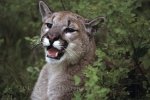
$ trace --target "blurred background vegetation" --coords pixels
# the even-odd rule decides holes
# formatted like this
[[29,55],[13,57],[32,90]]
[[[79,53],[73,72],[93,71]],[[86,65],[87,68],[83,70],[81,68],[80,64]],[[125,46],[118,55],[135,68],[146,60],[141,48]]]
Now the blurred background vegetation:
[[[105,24],[100,26],[99,32],[95,34],[97,46],[97,59],[95,63],[86,70],[85,69],[85,74],[87,78],[85,85],[85,89],[81,89],[81,90],[75,93],[74,100],[150,100],[150,0],[71,0],[45,0],[50,7],[56,11],[63,10],[67,10],[75,12],[87,18],[91,19],[97,16],[105,16],[107,20]],[[39,72],[42,66],[45,62],[42,47],[34,48],[32,43],[37,41],[40,34],[41,20],[38,8],[38,0],[0,0],[0,67],[0,100],[28,100],[32,90],[34,84],[37,78]],[[75,83],[78,84],[80,83],[80,79],[76,76],[75,79]]]

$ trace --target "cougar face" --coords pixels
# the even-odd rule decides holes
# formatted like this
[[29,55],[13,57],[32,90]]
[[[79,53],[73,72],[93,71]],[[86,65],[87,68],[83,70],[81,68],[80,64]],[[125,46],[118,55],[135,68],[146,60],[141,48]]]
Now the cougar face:
[[44,2],[41,1],[39,4],[40,11],[42,18],[43,26],[42,24],[41,33],[41,39],[45,52],[45,57],[47,62],[50,63],[60,63],[66,61],[64,62],[71,63],[75,63],[79,61],[87,50],[90,49],[88,46],[91,41],[90,38],[93,34],[90,33],[94,30],[93,27],[103,20],[103,17],[98,17],[95,19],[91,21],[86,20],[82,17],[81,16],[71,12],[67,11],[55,12],[53,13]]
[[87,34],[85,30],[85,27],[83,23],[84,21],[82,17],[79,17],[79,15],[74,14],[70,12],[64,11],[61,12],[58,12],[50,14],[47,15],[43,20],[43,25],[41,31],[41,40],[43,44],[45,51],[45,53],[46,61],[50,63],[56,63],[60,62],[65,61],[72,63],[76,62],[77,60],[81,58],[86,50],[82,49],[87,47],[85,46],[88,45],[89,39]]

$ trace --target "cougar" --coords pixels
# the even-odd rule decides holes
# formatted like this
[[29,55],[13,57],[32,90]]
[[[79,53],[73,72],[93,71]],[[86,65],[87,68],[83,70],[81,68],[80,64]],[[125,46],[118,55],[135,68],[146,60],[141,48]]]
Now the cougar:
[[[31,96],[31,100],[71,100],[72,97],[74,92],[79,90],[82,86],[84,82],[84,74],[82,73],[84,69],[85,69],[87,65],[92,64],[95,59],[95,52],[96,48],[94,38],[94,34],[96,31],[95,27],[96,28],[104,19],[103,17],[98,17],[92,20],[88,20],[77,14],[72,12],[66,11],[53,12],[43,1],[39,1],[39,10],[42,17],[42,22],[43,24],[41,30],[41,40],[45,53],[45,58],[47,63],[44,65],[41,71],[38,79],[34,88]],[[78,75],[81,79],[80,85],[76,86],[74,82],[74,75]]]

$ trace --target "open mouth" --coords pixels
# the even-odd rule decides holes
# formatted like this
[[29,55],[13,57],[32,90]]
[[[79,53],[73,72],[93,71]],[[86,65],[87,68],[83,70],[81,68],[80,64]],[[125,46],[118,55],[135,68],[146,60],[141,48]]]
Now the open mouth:
[[59,50],[56,48],[52,46],[48,46],[47,49],[47,57],[55,59],[60,59],[63,55],[65,51],[66,50]]
[[48,42],[46,43],[50,45],[46,45],[46,47],[44,44],[44,46],[46,50],[46,56],[53,59],[58,59],[58,60],[64,55],[65,51],[65,49],[66,49],[68,45],[67,41],[60,39],[54,40],[50,40],[47,38],[46,37],[46,41],[43,39],[43,42]]

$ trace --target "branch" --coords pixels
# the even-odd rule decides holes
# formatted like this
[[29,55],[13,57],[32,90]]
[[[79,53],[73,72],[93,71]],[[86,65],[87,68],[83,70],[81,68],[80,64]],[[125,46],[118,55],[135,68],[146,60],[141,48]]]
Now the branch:
[[[145,74],[140,66],[140,62],[139,59],[136,55],[136,58],[132,57],[134,63],[134,67],[136,67],[139,70],[142,76],[144,77],[146,82],[147,82],[147,87],[149,87],[150,86],[149,80],[147,79],[147,77],[145,76]],[[133,39],[132,39],[131,35],[128,36],[129,39],[131,43],[131,46],[133,50],[133,52],[135,52],[136,49]],[[133,54],[134,54],[134,53]],[[135,55],[134,55],[135,56]]]
[[139,60],[135,61],[134,62],[134,66],[139,70],[141,74],[144,78],[147,83],[147,89],[148,87],[149,89],[150,85],[149,81],[145,75],[145,74],[140,66],[140,64]]
[[62,4],[63,10],[66,10],[63,0],[60,0],[61,4]]

